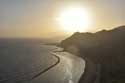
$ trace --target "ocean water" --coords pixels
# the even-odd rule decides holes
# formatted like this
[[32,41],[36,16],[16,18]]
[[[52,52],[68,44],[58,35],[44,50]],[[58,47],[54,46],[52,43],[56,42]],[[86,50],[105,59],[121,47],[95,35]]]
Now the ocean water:
[[[76,83],[84,71],[84,63],[80,58],[76,59],[76,57],[70,55],[64,54],[66,53],[62,54],[58,53],[60,60],[60,62],[56,65],[47,71],[34,78],[33,77],[37,75],[41,72],[45,70],[58,62],[58,58],[52,55],[51,52],[56,49],[60,49],[58,47],[50,45],[44,45],[43,40],[37,39],[0,39],[0,83],[21,83],[19,82],[24,83]],[[77,65],[78,67],[78,69],[77,69],[72,65]],[[67,56],[64,56],[65,55]]]

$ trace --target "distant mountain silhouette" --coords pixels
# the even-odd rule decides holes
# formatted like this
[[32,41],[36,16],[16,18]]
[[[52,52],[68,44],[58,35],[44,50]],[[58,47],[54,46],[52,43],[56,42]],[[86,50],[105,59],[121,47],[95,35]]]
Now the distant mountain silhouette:
[[61,42],[60,46],[64,48],[64,50],[65,50],[80,56],[81,57],[85,59],[89,59],[90,60],[94,63],[96,64],[100,64],[101,66],[101,71],[102,79],[105,80],[111,80],[108,82],[103,82],[106,83],[125,83],[125,26],[121,26],[114,29],[107,31],[109,30],[104,30],[94,33],[81,33],[77,32],[75,33],[70,37],[66,39]]

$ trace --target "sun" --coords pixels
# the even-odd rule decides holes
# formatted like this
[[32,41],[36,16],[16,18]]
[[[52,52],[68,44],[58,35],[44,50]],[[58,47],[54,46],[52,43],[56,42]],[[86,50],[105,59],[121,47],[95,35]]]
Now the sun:
[[86,32],[87,28],[89,27],[91,23],[91,19],[89,14],[86,10],[81,7],[70,7],[66,9],[63,10],[65,11],[61,11],[59,17],[58,16],[58,21],[61,26],[63,30],[70,32]]

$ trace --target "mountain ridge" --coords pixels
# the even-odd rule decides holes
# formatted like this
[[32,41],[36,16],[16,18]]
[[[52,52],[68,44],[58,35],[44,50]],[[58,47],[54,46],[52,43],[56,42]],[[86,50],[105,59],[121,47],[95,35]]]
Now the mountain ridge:
[[[107,79],[111,78],[112,80],[121,79],[125,79],[125,65],[124,67],[125,59],[125,26],[120,26],[110,30],[104,30],[94,33],[81,33],[77,32],[75,33],[70,37],[66,39],[61,42],[60,46],[64,48],[64,50],[79,56],[83,58],[83,59],[87,59],[86,58],[90,60],[94,63],[96,64],[100,64],[101,65],[102,77]],[[106,82],[105,82],[103,83],[108,83]],[[119,82],[117,83],[122,83],[120,82]],[[111,81],[110,83],[112,83]],[[125,80],[124,81],[125,83]]]

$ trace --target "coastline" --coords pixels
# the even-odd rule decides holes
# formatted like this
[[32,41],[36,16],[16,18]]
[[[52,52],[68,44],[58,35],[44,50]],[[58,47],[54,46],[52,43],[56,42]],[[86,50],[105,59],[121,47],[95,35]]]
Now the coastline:
[[[79,75],[75,77],[78,79],[77,82],[75,82],[75,83],[78,83],[81,78],[84,74],[86,72],[86,65],[87,63],[86,63],[86,60],[83,59],[84,59],[71,53],[69,53],[70,52],[64,51],[64,49],[60,47],[56,46],[57,49],[55,49],[51,52],[53,53],[61,58],[67,59],[66,58],[71,58],[71,59],[74,59],[75,58],[77,64],[77,62],[81,61],[81,63],[79,65],[81,69],[77,69],[77,71],[75,71],[75,72],[79,72]],[[68,62],[68,63],[72,63],[72,67],[71,68],[74,68],[77,67],[77,65],[75,65],[75,63],[71,61]],[[74,72],[72,72],[72,69],[71,69],[71,71],[67,70],[68,72],[66,72],[72,75],[72,73],[74,73]],[[74,83],[72,80],[72,76],[71,76],[71,78],[70,78],[71,80],[69,80],[69,83],[71,82],[71,83]],[[70,72],[70,73],[69,72]]]
[[56,49],[52,52],[59,54],[57,53],[64,55],[66,54],[64,53],[67,53],[72,56],[78,58],[82,59],[84,62],[82,62],[86,65],[84,65],[84,69],[82,73],[79,78],[80,78],[78,81],[78,83],[100,83],[100,77],[101,79],[100,75],[101,77],[100,73],[101,73],[100,65],[94,64],[91,60],[85,59],[82,58],[82,57],[74,55],[74,54],[63,50],[65,49],[57,46],[56,45],[57,49]]

